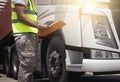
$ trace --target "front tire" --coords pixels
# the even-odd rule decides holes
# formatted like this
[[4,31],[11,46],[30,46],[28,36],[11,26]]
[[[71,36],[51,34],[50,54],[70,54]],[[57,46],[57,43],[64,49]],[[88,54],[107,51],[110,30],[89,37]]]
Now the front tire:
[[46,63],[47,71],[50,82],[66,82],[66,69],[65,65],[66,67],[65,62],[65,47],[63,42],[60,37],[56,36],[52,38],[49,43],[48,46],[46,59]]

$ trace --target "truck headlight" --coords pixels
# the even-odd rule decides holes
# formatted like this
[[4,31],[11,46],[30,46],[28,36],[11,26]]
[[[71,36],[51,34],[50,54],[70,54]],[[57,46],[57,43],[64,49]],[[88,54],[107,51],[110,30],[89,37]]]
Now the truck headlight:
[[113,34],[111,27],[108,20],[106,16],[94,15],[91,16],[92,20],[93,27],[95,40],[96,44],[97,44],[110,47],[114,48],[118,48]]

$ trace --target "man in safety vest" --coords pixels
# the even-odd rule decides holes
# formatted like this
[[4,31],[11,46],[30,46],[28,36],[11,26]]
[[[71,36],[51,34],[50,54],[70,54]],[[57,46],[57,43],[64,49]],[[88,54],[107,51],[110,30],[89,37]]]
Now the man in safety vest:
[[36,8],[34,4],[34,1],[32,0],[12,0],[12,23],[13,33],[15,37],[16,45],[18,52],[19,60],[20,62],[18,76],[18,82],[33,82],[33,72],[35,72],[38,65],[39,65],[38,61],[37,61],[39,57],[38,58],[39,47],[39,41],[38,41],[39,39],[36,33],[38,33],[38,30],[43,31],[47,31],[49,27],[48,25],[41,25],[38,23],[37,12]]

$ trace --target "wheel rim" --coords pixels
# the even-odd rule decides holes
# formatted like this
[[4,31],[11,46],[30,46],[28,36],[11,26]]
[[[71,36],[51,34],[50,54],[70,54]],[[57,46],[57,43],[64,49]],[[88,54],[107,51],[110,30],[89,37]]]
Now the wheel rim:
[[49,58],[49,72],[50,76],[56,78],[60,78],[61,74],[62,76],[63,63],[62,58],[58,50],[53,50],[50,55]]

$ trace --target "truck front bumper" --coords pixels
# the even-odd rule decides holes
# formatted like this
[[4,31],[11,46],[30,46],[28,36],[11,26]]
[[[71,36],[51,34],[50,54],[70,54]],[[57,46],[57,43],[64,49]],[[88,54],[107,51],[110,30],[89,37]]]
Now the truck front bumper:
[[67,71],[82,72],[107,72],[120,71],[120,60],[116,59],[118,60],[106,60],[92,59],[83,59],[83,60],[82,64],[72,64],[68,63],[70,64],[66,63],[66,69]]

